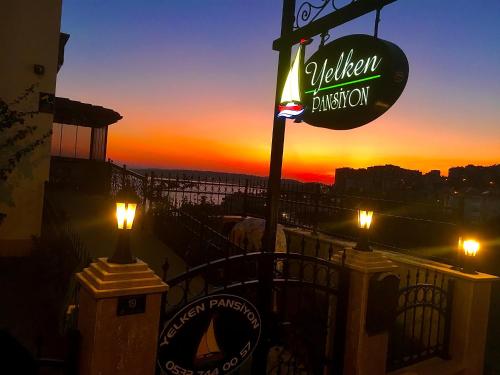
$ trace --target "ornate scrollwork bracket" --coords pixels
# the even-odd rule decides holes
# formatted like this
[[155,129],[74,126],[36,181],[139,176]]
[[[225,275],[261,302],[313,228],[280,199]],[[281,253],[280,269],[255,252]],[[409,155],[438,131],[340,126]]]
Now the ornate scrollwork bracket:
[[338,10],[345,6],[353,3],[360,0],[319,0],[318,4],[314,4],[313,1],[303,1],[297,8],[297,12],[295,16],[294,29],[298,29],[305,26],[319,18],[320,16],[328,14]]

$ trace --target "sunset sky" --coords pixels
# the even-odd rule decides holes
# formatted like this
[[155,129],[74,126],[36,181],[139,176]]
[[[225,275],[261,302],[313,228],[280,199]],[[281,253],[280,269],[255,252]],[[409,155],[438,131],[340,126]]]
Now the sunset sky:
[[[111,127],[108,142],[108,157],[131,166],[196,169],[268,175],[278,52],[271,50],[272,41],[279,36],[282,0],[141,1],[133,0],[63,0],[62,31],[72,35],[66,47],[65,62],[58,76],[57,95],[114,109],[125,118]],[[393,107],[381,117],[364,127],[347,131],[335,131],[287,122],[283,177],[332,183],[335,167],[363,167],[390,163],[424,171],[439,169],[445,174],[450,166],[473,164],[489,165],[500,162],[500,4],[498,0],[427,0],[421,1],[401,0],[382,9],[379,37],[392,41],[402,48],[409,60],[410,74],[406,89]],[[332,39],[352,33],[373,33],[374,13],[332,31]]]

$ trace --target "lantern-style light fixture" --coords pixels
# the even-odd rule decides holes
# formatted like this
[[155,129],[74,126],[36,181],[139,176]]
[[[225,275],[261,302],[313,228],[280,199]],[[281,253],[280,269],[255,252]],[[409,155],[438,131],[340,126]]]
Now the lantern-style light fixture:
[[464,238],[460,237],[458,244],[458,250],[463,260],[462,265],[461,271],[465,273],[473,274],[478,273],[474,269],[475,258],[477,255],[481,246],[480,247],[480,242],[475,239],[471,238]]
[[373,211],[369,210],[357,210],[357,221],[359,232],[359,240],[357,244],[354,249],[361,251],[372,251],[369,245],[369,230],[371,226],[373,217]]
[[358,210],[358,227],[361,229],[369,230],[370,228],[373,216],[373,211],[362,210]]
[[116,202],[116,213],[117,223],[118,229],[128,230],[132,230],[133,222],[135,217],[135,213],[137,208],[137,203],[125,202]]
[[108,262],[113,263],[124,264],[135,263],[136,259],[132,254],[130,248],[130,233],[133,226],[138,204],[138,198],[134,191],[129,187],[127,186],[116,195],[116,220],[118,231],[118,239],[114,254],[108,259]]

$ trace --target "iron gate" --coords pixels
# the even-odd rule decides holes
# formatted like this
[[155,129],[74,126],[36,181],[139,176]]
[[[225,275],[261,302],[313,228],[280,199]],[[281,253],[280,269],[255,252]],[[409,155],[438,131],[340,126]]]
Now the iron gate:
[[449,346],[454,284],[454,280],[441,273],[427,269],[424,271],[417,268],[416,270],[407,270],[405,285],[399,291],[398,306],[396,319],[389,334],[389,341],[387,363],[388,370],[392,371],[434,357],[449,359]]
[[[194,301],[221,293],[241,297],[256,307],[262,319],[262,330],[259,342],[252,356],[233,373],[240,374],[342,374],[348,285],[348,270],[340,265],[316,256],[305,255],[303,246],[301,252],[292,252],[289,247],[286,253],[250,252],[233,244],[222,235],[215,236],[213,230],[205,226],[202,232],[190,232],[201,249],[213,254],[216,249],[220,250],[218,258],[212,258],[206,262],[190,268],[180,275],[170,278],[164,277],[170,289],[163,297],[161,311],[160,336],[168,323],[185,307]],[[160,337],[158,351],[157,374],[213,374],[205,371],[183,372],[184,368],[176,372],[161,362],[166,355]],[[173,228],[173,222],[168,222],[173,231],[196,227],[186,223],[188,216],[177,213],[177,219],[183,218],[182,224]],[[207,232],[213,234],[204,240],[196,236]],[[198,343],[201,338],[192,336],[188,339]],[[218,342],[223,349],[224,343]]]

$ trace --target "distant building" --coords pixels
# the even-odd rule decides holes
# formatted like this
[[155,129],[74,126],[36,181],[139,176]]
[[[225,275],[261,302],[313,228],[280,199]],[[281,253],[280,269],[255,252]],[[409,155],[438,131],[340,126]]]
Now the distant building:
[[368,194],[378,196],[400,191],[398,192],[413,190],[423,185],[422,173],[419,171],[406,169],[392,165],[387,165],[383,166],[375,166],[364,169],[340,168],[335,171],[335,191],[348,194]]
[[484,191],[500,190],[500,165],[484,166],[477,166],[469,165],[465,167],[455,167],[449,169],[448,178],[448,184],[459,191],[469,188],[473,188]]
[[447,198],[447,204],[454,209],[457,213],[459,220],[465,223],[481,224],[500,219],[500,165],[486,166],[477,166],[469,165],[465,167],[458,167],[450,168],[447,181],[449,189],[449,195]]
[[439,170],[432,170],[425,174],[424,173],[424,178],[429,182],[427,183],[436,184],[442,183],[443,179]]

